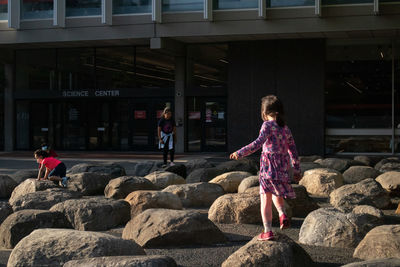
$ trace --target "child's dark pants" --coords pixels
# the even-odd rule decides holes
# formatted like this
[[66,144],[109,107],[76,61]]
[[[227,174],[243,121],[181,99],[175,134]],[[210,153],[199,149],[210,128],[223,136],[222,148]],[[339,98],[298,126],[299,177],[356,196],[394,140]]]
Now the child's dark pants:
[[173,147],[170,151],[169,148],[169,142],[171,137],[168,137],[165,143],[164,142],[163,154],[163,158],[164,164],[168,164],[167,163],[168,152],[170,152],[170,159],[172,163],[174,160],[174,145],[173,143]]

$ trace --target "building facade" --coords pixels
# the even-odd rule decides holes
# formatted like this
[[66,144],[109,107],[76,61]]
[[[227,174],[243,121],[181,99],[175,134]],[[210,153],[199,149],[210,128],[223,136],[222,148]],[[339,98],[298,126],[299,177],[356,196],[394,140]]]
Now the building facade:
[[274,93],[284,101],[287,122],[293,132],[300,154],[395,154],[399,152],[400,118],[399,92],[400,64],[400,1],[378,0],[174,0],[94,0],[76,1],[68,0],[12,1],[0,0],[0,104],[0,150],[33,150],[46,141],[58,150],[117,150],[136,151],[155,150],[157,145],[157,122],[164,107],[169,106],[174,110],[178,134],[177,152],[233,151],[257,137],[260,124],[260,97]]

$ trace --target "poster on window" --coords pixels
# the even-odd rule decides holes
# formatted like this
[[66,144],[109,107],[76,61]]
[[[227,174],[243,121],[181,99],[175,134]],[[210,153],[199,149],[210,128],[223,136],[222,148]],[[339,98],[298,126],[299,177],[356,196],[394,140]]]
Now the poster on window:
[[206,122],[212,122],[212,113],[211,109],[206,109]]
[[134,113],[134,119],[146,119],[146,111],[144,110],[135,110]]
[[193,112],[189,112],[188,117],[190,120],[200,120],[201,118],[201,112],[197,111]]

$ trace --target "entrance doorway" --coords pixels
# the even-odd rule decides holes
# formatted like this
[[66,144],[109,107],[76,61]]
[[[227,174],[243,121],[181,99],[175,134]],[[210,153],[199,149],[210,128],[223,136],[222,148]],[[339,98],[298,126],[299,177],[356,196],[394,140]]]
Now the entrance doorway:
[[227,137],[226,130],[227,126],[226,111],[226,99],[217,97],[213,98],[207,97],[188,97],[187,102],[187,142],[186,147],[189,152],[204,151],[226,151]]

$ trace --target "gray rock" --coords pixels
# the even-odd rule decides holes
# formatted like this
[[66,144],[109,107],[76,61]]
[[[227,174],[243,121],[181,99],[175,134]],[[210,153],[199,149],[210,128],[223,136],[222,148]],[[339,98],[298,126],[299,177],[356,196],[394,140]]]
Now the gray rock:
[[258,171],[259,167],[259,160],[254,158],[244,158],[237,160],[233,160],[221,163],[216,166],[216,168],[220,170],[224,173],[229,172],[239,171],[244,172],[248,172],[253,175],[256,175]]
[[242,193],[246,191],[249,188],[254,187],[258,187],[259,185],[259,176],[250,176],[244,179],[243,179],[239,185],[238,189],[238,193]]
[[303,248],[301,247],[294,241],[285,235],[280,233],[275,233],[275,239],[272,241],[259,242],[255,236],[253,239],[230,256],[223,262],[222,267],[234,267],[239,266],[243,267],[248,266],[258,266],[256,267],[271,266],[277,267],[286,266],[313,266],[314,264],[311,258]]
[[301,164],[300,162],[300,167],[302,175],[304,175],[305,172],[309,170],[315,169],[322,168],[322,166],[320,164],[312,162],[302,162]]
[[400,258],[385,258],[383,259],[379,259],[366,261],[356,262],[344,265],[341,267],[396,267],[400,266]]
[[367,234],[357,247],[354,252],[353,257],[368,260],[387,258],[400,258],[400,225],[383,225],[374,228],[370,231]]
[[299,243],[315,246],[335,247],[348,248],[355,248],[368,231],[378,225],[383,224],[381,219],[366,213],[343,213],[333,208],[321,208],[310,213],[305,219],[301,227],[299,235]]
[[13,213],[12,207],[10,206],[8,202],[2,201],[0,201],[0,225],[9,215]]
[[373,162],[373,161],[370,157],[366,156],[356,156],[355,155],[354,160],[357,161],[361,162],[367,166],[371,166]]
[[70,179],[68,183],[68,189],[72,191],[79,192],[83,195],[87,196],[94,195],[103,195],[105,188],[110,181],[114,178],[108,174],[99,173],[95,172],[86,172],[80,173],[69,174]]
[[324,168],[317,168],[319,169],[314,169],[306,171],[303,176],[299,183],[301,185],[305,187],[308,193],[319,196],[327,197],[334,190],[342,186],[344,181],[342,174],[336,170]]
[[322,160],[323,158],[321,156],[317,155],[311,155],[309,156],[301,156],[299,157],[300,163],[311,163],[315,161],[320,159]]
[[62,213],[58,212],[54,212],[46,210],[34,210],[28,209],[24,210],[18,211],[8,216],[6,220],[1,224],[0,229],[0,247],[11,249],[23,238],[27,236],[36,229],[45,228],[72,228],[71,225]]
[[160,167],[162,163],[161,162],[151,161],[147,160],[149,161],[130,162],[132,161],[126,162],[119,162],[119,165],[123,166],[126,172],[127,177],[128,176],[134,176],[143,177],[148,174],[156,170]]
[[177,245],[189,245],[199,244],[206,245],[227,242],[224,234],[208,219],[206,214],[194,211],[185,211],[162,209],[149,209],[136,216],[128,223],[124,229],[122,236],[125,239],[135,240],[140,245],[144,247],[170,246]]
[[97,267],[101,266],[114,267],[132,267],[136,266],[157,267],[176,267],[177,265],[174,259],[167,256],[151,255],[153,256],[123,256],[101,257],[92,258],[77,260],[73,260],[68,262],[63,265],[63,267]]
[[392,196],[400,196],[400,172],[394,171],[390,171],[382,174],[378,176],[375,180]]
[[202,168],[210,168],[215,167],[214,165],[205,159],[196,159],[194,160],[188,160],[185,164],[187,171],[187,173],[188,175],[194,171],[194,170]]
[[[260,211],[260,203],[259,188],[249,188],[245,193],[235,194],[227,194],[220,197],[212,204],[209,210],[208,214],[208,218],[212,221],[218,223],[233,224],[231,223],[240,224],[244,224],[242,223],[251,224],[262,223]],[[292,215],[292,210],[285,200],[285,206],[287,214],[290,218]],[[275,222],[279,220],[278,213],[273,205],[273,221]]]
[[15,181],[19,184],[26,180],[26,179],[33,178],[31,179],[36,179],[38,175],[38,169],[32,169],[28,170],[20,170],[11,175],[11,176],[14,180]]
[[324,167],[325,168],[333,169],[338,171],[342,173],[350,167],[353,166],[365,165],[363,163],[355,161],[350,159],[332,158],[328,158],[321,160],[317,160],[316,163],[318,163]]
[[182,203],[180,199],[177,195],[168,192],[152,191],[147,191],[142,190],[138,191],[135,191],[128,195],[125,199],[131,206],[131,219],[145,210],[150,209],[158,208],[169,209],[173,209],[182,210]]
[[380,172],[371,167],[367,166],[352,166],[343,173],[344,182],[348,184],[352,184],[357,183],[367,178],[371,178],[375,179],[376,177],[380,175]]
[[382,166],[379,170],[379,171],[383,173],[392,171],[396,171],[400,172],[400,162],[389,162],[383,165]]
[[366,179],[356,184],[345,185],[333,191],[330,195],[330,203],[336,208],[342,211],[348,212],[358,205],[370,205],[376,207],[380,209],[388,207],[390,204],[390,199],[388,193],[373,179]]
[[187,170],[185,165],[181,164],[177,164],[173,166],[169,166],[164,169],[164,171],[171,172],[176,174],[184,178],[188,177],[187,176]]
[[224,189],[220,185],[208,183],[191,183],[193,184],[171,185],[164,189],[163,192],[168,192],[174,194],[179,197],[184,207],[209,207],[216,199],[224,194]]
[[224,170],[219,169],[215,167],[211,167],[213,168],[199,168],[194,170],[188,175],[186,179],[186,183],[190,183],[207,182],[219,175],[224,173]]
[[126,171],[125,170],[121,165],[114,163],[99,164],[91,163],[83,163],[75,165],[67,172],[70,174],[74,174],[87,172],[92,173],[100,173],[105,174],[113,178],[121,177],[126,175]]
[[64,189],[58,188],[51,188],[53,189],[48,189],[44,191],[39,191],[20,196],[14,199],[10,203],[14,211],[25,209],[35,209],[48,210],[54,205],[69,199],[74,199],[82,197],[80,193],[75,192]]
[[60,188],[57,184],[52,181],[48,180],[41,180],[39,181],[35,179],[26,179],[26,180],[19,184],[13,191],[9,200],[10,203],[12,203],[18,198],[27,194],[46,190],[52,188]]
[[384,218],[384,214],[381,210],[371,206],[367,205],[358,205],[360,206],[356,206],[352,211],[352,213],[357,214],[368,214],[375,217],[383,222]]
[[379,171],[380,171],[381,167],[387,163],[400,163],[400,159],[396,157],[388,157],[390,158],[386,158],[381,160],[377,163],[375,164],[374,168]]
[[285,200],[291,208],[292,212],[292,216],[297,217],[305,217],[311,212],[319,208],[318,204],[311,198],[309,196],[307,192],[305,187],[300,185],[292,184],[292,187],[295,192],[297,198],[293,199],[285,199]]
[[50,210],[59,212],[64,214],[75,230],[88,231],[103,231],[117,226],[126,224],[130,219],[130,205],[126,201],[118,200],[106,199],[102,197],[95,197],[97,198],[81,199],[73,199],[64,201],[53,206]]
[[116,178],[110,181],[105,188],[104,193],[107,198],[119,199],[123,199],[133,191],[142,190],[155,190],[158,188],[154,184],[147,179],[143,177],[127,176]]
[[238,188],[240,184],[243,180],[244,179],[252,175],[250,174],[252,173],[241,171],[234,171],[230,172],[224,173],[216,177],[209,181],[209,183],[219,184],[223,188],[225,192],[230,193],[234,193],[238,191]]
[[17,185],[17,181],[16,183],[10,176],[6,175],[0,175],[0,198],[9,198],[11,195],[14,189]]
[[124,240],[108,234],[96,232],[82,231],[62,229],[39,229],[34,231],[29,235],[21,240],[12,251],[7,264],[8,267],[27,266],[50,266],[54,267],[61,266],[65,263],[72,260],[106,256],[143,255],[145,255],[144,250],[134,242],[130,240]]
[[169,185],[180,184],[185,184],[186,182],[184,178],[174,173],[163,171],[157,171],[145,176],[145,178],[149,180],[156,186],[161,189],[163,189],[169,186]]

